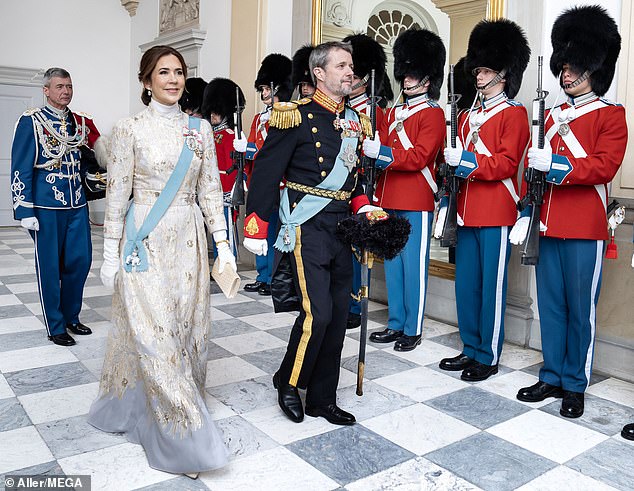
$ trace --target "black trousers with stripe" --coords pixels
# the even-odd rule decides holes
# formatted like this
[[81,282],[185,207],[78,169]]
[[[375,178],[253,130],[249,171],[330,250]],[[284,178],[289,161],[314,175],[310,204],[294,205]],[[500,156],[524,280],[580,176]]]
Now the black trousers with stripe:
[[336,238],[337,223],[348,215],[344,213],[321,212],[298,228],[296,246],[291,258],[296,289],[300,297],[301,305],[300,313],[292,329],[286,354],[279,369],[280,379],[294,386],[306,389],[306,406],[321,406],[336,402],[336,389],[338,384],[341,355],[346,328],[352,276],[352,264],[350,247]]

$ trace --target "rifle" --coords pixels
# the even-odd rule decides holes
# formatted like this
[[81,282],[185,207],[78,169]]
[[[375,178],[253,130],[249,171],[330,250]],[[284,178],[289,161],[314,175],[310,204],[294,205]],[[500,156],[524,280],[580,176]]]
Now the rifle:
[[[455,168],[444,162],[439,168],[439,173],[443,180],[443,186],[436,196],[439,200],[447,191],[449,195],[447,211],[440,241],[441,247],[455,247],[457,243],[457,196],[459,189],[459,178],[455,176]],[[460,95],[455,94],[454,83],[454,65],[450,65],[448,102],[446,110],[450,117],[446,121],[447,141],[451,148],[456,148],[457,140],[457,104],[460,98]]]
[[[546,185],[545,174],[527,166],[524,173],[524,178],[527,185],[527,191],[524,197],[518,202],[517,207],[519,211],[523,211],[528,205],[532,205],[528,232],[521,251],[521,264],[526,265],[537,265],[539,260],[539,248],[540,220],[541,208]],[[542,90],[542,78],[543,56],[538,56],[538,76],[537,97],[533,100],[532,141],[536,148],[543,149],[545,144],[544,130],[545,120],[545,99],[549,92]]]
[[[369,280],[369,271],[372,266],[372,257],[366,249],[361,250],[361,284],[359,293],[361,314],[360,337],[357,377],[356,393],[359,397],[363,395],[363,381],[365,364],[368,312]],[[366,186],[365,191],[371,204],[373,202],[374,188],[374,181],[376,173],[375,160],[364,156],[362,166]],[[372,69],[370,75],[370,116],[373,136],[376,131],[376,109],[378,101],[375,90],[375,69]]]
[[[237,171],[237,173],[231,197],[231,205],[235,208],[245,204],[245,197],[243,181],[245,161],[245,156],[243,152],[232,151],[231,155],[233,162],[231,167],[226,172],[230,175],[233,171]],[[245,107],[240,104],[240,91],[239,87],[236,87],[236,134],[239,138],[243,131],[241,114]]]

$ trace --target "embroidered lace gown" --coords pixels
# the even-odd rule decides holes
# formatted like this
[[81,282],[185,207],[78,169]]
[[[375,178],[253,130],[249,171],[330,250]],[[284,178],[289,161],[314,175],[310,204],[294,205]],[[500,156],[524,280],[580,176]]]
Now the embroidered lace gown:
[[[226,228],[223,212],[222,193],[211,126],[202,120],[200,132],[190,140],[197,148],[188,171],[174,200],[158,224],[145,241],[149,266],[146,272],[126,272],[121,266],[116,276],[112,308],[112,330],[109,336],[100,384],[100,392],[89,413],[89,423],[106,432],[125,432],[129,440],[142,445],[152,468],[175,473],[192,473],[218,468],[227,462],[228,454],[225,444],[206,407],[204,399],[208,342],[210,329],[209,270],[204,219],[211,232]],[[177,163],[188,128],[188,118],[177,106],[170,108],[152,101],[149,107],[137,115],[120,121],[115,127],[112,137],[112,160],[109,166],[104,237],[120,239],[120,252],[125,241],[125,219],[130,193],[134,196],[134,216],[136,228],[140,227]]]

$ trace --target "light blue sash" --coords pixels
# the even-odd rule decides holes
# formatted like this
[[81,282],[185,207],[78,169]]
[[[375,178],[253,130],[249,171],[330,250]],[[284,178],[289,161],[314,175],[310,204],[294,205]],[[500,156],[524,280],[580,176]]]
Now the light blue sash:
[[[160,194],[139,230],[137,232],[134,217],[134,201],[130,206],[126,215],[126,240],[123,250],[123,255],[125,259],[123,267],[126,272],[142,272],[148,270],[148,261],[147,252],[143,242],[154,229],[172,202],[180,187],[192,161],[194,151],[188,147],[186,136],[179,159],[163,190]],[[189,129],[199,131],[201,119],[189,116]]]
[[[284,188],[281,198],[279,217],[281,227],[274,247],[282,252],[290,252],[294,250],[296,241],[296,227],[304,223],[318,213],[330,203],[333,199],[306,194],[291,212],[290,208],[287,188]],[[336,158],[333,168],[326,178],[315,188],[337,191],[343,187],[351,171],[345,165],[347,156],[353,154],[356,161],[356,150],[358,143],[358,137],[344,137],[339,152]],[[358,116],[352,109],[346,108],[345,117],[349,120],[358,121]]]

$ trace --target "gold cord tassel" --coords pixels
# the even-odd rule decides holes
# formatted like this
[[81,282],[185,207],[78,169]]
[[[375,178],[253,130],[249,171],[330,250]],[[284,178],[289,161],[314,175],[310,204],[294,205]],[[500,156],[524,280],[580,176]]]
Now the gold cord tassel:
[[371,119],[366,115],[362,113],[360,114],[359,114],[363,132],[366,137],[373,138],[372,126]]

